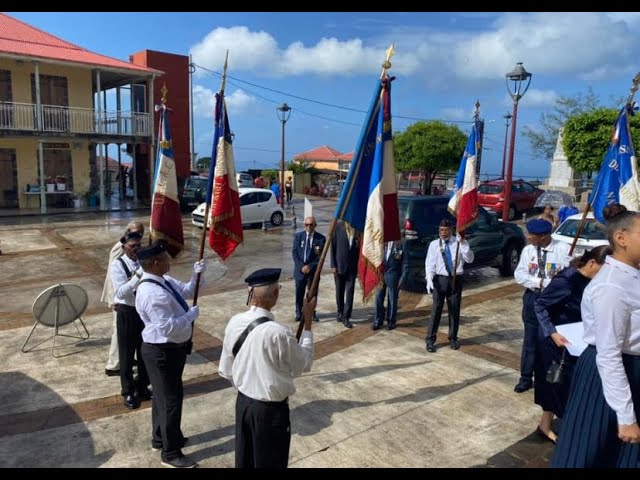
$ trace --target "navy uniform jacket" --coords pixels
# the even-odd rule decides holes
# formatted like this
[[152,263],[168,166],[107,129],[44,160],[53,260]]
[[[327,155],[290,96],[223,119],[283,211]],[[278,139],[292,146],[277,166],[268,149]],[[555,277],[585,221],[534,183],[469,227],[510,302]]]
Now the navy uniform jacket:
[[393,274],[399,276],[401,275],[403,266],[403,262],[405,254],[404,246],[401,241],[395,241],[388,259],[386,259],[387,250],[386,249],[386,242],[384,252],[385,257],[385,261],[383,262],[385,275],[389,274]]
[[311,252],[309,254],[308,260],[305,264],[304,259],[304,246],[306,239],[306,231],[302,231],[295,234],[292,251],[294,263],[294,280],[303,280],[305,276],[301,270],[304,265],[308,265],[312,266],[309,274],[313,274],[318,264],[321,253],[325,243],[325,236],[316,231],[315,231],[313,235]]
[[337,273],[341,275],[347,274],[356,275],[357,271],[360,246],[358,238],[354,235],[351,247],[349,245],[349,239],[345,228],[342,224],[338,223],[331,243],[331,267],[337,269]]

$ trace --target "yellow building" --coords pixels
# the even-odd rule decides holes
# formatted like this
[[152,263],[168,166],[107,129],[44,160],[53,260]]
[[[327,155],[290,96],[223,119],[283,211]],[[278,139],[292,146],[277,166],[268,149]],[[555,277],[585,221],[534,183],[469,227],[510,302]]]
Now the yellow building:
[[[38,208],[45,214],[49,205],[71,205],[70,198],[84,198],[90,205],[99,203],[105,209],[106,164],[103,160],[108,143],[118,145],[118,158],[122,149],[135,152],[134,171],[141,172],[135,183],[136,197],[141,185],[148,189],[153,153],[153,80],[161,71],[139,66],[91,52],[26,24],[0,12],[0,31],[4,33],[0,39],[0,208]],[[110,109],[107,99],[116,106]]]
[[334,173],[340,175],[346,175],[350,167],[353,157],[353,152],[344,154],[328,146],[325,145],[320,147],[298,154],[293,157],[293,161],[308,167],[313,167],[325,173]]

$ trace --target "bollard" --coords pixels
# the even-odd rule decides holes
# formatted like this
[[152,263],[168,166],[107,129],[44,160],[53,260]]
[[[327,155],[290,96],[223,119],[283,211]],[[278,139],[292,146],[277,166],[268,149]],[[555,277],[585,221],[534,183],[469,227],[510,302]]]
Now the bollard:
[[290,204],[291,209],[291,213],[294,218],[295,218],[295,206],[292,204]]
[[265,231],[266,232],[268,227],[267,226],[267,221],[263,219],[262,226],[262,231]]
[[522,215],[523,224],[524,222],[526,225],[527,221],[527,215],[528,214],[524,213]]
[[292,228],[295,230],[297,227],[297,219],[294,215],[294,217],[292,217]]

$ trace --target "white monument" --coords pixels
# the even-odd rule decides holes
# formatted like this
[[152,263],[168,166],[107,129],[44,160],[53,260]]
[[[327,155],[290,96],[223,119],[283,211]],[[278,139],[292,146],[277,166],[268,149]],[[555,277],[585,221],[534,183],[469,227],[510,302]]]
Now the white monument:
[[545,184],[539,187],[544,190],[556,190],[564,192],[572,196],[577,203],[584,201],[586,201],[586,196],[580,195],[587,190],[582,184],[582,175],[574,170],[569,164],[562,145],[563,131],[562,126],[559,131],[556,147],[553,157],[550,163],[549,175]]

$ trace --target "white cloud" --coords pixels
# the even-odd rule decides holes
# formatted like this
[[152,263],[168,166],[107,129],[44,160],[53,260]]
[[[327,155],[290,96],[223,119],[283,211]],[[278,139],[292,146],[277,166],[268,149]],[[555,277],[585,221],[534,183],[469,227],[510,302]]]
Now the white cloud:
[[[526,103],[526,107],[548,107],[554,105],[559,96],[554,90],[547,90],[529,89],[526,93],[521,102]],[[505,107],[511,108],[513,105],[513,100],[509,95],[505,95],[504,102]]]
[[[213,118],[215,105],[215,91],[199,85],[193,85],[193,101],[194,115],[199,117],[208,118]],[[256,97],[246,94],[242,89],[238,89],[229,94],[225,94],[227,109],[229,113],[240,114],[248,110],[256,104]]]

